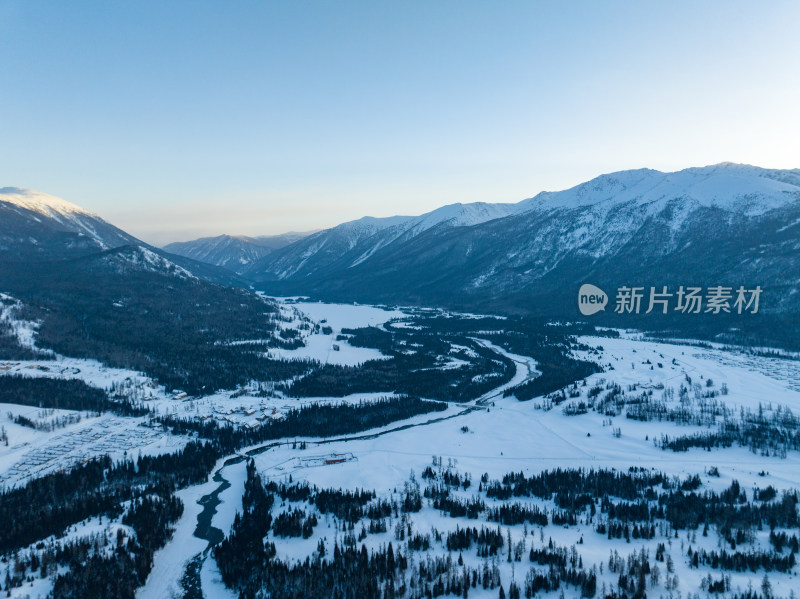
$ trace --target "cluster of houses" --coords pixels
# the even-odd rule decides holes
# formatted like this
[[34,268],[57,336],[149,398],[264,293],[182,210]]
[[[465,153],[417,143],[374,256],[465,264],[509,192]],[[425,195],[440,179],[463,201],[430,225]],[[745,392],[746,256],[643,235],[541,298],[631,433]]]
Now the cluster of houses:
[[[199,418],[202,420],[207,420],[211,419],[233,425],[251,428],[257,428],[268,421],[276,421],[284,419],[284,413],[276,407],[268,407],[263,404],[257,408],[252,406],[240,406],[228,408],[217,407],[209,414],[204,415]],[[292,408],[290,406],[284,406],[282,410],[287,411]]]
[[37,370],[43,372],[55,372],[58,374],[66,376],[78,374],[81,372],[79,368],[73,367],[66,367],[59,369],[57,365],[53,368],[52,364],[48,366],[36,363],[25,365],[19,362],[11,362],[8,361],[0,363],[0,371],[7,372],[14,370],[14,372],[19,372],[24,369],[31,370]]
[[642,389],[660,390],[664,390],[664,385],[661,383],[654,384],[650,383],[647,383],[643,384],[638,384],[637,386]]

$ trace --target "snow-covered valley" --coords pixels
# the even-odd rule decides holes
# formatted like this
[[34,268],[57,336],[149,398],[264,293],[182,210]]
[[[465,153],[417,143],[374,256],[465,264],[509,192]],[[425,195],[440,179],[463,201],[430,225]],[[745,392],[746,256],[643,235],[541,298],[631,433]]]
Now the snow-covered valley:
[[[760,588],[766,578],[774,597],[789,597],[797,582],[795,566],[783,571],[723,569],[702,563],[693,567],[690,552],[734,552],[721,531],[672,526],[664,517],[652,520],[653,534],[615,537],[606,528],[616,521],[603,509],[578,509],[566,524],[556,514],[566,513],[553,496],[545,498],[521,494],[511,500],[486,494],[509,474],[530,477],[561,471],[663,474],[665,489],[689,488],[722,494],[734,484],[753,503],[766,488],[775,490],[773,501],[795,497],[800,485],[800,452],[739,446],[673,451],[667,441],[713,431],[722,412],[731,420],[747,412],[766,420],[800,411],[800,361],[721,349],[648,341],[626,333],[616,337],[578,336],[574,356],[598,362],[604,369],[563,390],[520,402],[510,391],[540,375],[538,362],[475,336],[477,344],[513,362],[514,372],[501,384],[467,401],[449,404],[444,411],[420,415],[356,433],[326,437],[296,435],[248,446],[219,459],[205,483],[186,487],[177,493],[185,508],[167,545],[155,552],[153,568],[137,595],[140,599],[172,596],[237,597],[239,592],[224,586],[213,550],[242,515],[248,462],[268,488],[288,487],[373,493],[361,515],[345,521],[306,499],[275,496],[272,518],[299,510],[303,519],[316,518],[311,534],[294,536],[268,531],[263,541],[274,544],[276,560],[291,564],[332,554],[354,543],[370,552],[384,551],[389,544],[410,563],[407,582],[393,581],[411,596],[426,590],[413,587],[413,565],[450,556],[441,579],[470,578],[468,572],[490,572],[467,585],[470,596],[496,597],[500,585],[510,594],[512,582],[524,591],[526,582],[547,571],[538,560],[544,553],[561,551],[593,576],[596,595],[619,590],[620,574],[636,555],[661,556],[660,574],[647,574],[647,596],[692,596],[707,587],[709,574],[732,594]],[[94,456],[108,455],[113,459],[165,453],[183,447],[193,436],[172,434],[155,421],[157,415],[176,416],[238,428],[259,426],[305,404],[356,405],[388,395],[380,392],[296,399],[255,386],[201,397],[184,397],[133,371],[107,368],[96,362],[57,356],[55,360],[4,361],[2,374],[81,379],[93,386],[112,390],[150,408],[152,415],[135,417],[2,405],[7,445],[0,444],[0,480],[7,489],[48,472],[57,472]],[[288,301],[280,309],[311,326],[296,357],[356,366],[369,359],[386,359],[379,350],[353,346],[338,338],[343,329],[416,330],[411,312],[398,309]],[[485,527],[495,532],[503,544],[489,555],[470,544],[455,551],[452,536],[457,530]],[[737,546],[743,554],[775,556],[768,526],[758,526]],[[630,418],[641,396],[668,410],[683,410],[687,418]],[[545,514],[547,521],[498,522],[491,514],[514,503],[520,510]],[[47,596],[53,579],[12,588],[11,597]],[[61,418],[66,425],[39,431],[13,422],[19,415],[34,421]],[[92,518],[70,527],[75,537],[98,533],[98,519]],[[111,539],[122,524],[119,519],[101,519],[100,533]],[[464,516],[442,506],[443,488],[449,504],[481,506]],[[398,509],[412,487],[422,499],[417,509]],[[580,596],[582,589],[565,583],[551,595]],[[797,536],[797,527],[776,527],[774,532]],[[615,413],[603,398],[610,392],[618,401]],[[367,516],[368,506],[384,506],[385,513]],[[450,358],[451,368],[462,368],[458,359]],[[467,347],[453,349],[465,358]]]

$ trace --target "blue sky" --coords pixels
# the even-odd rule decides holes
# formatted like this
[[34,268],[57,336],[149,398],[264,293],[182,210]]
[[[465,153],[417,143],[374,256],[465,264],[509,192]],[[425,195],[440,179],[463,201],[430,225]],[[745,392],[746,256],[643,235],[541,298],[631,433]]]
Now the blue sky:
[[456,201],[518,201],[541,191],[567,188],[604,172],[643,167],[670,170],[731,160],[777,168],[800,168],[799,2],[421,2],[179,2],[40,2],[0,0],[0,186],[28,187],[56,195],[90,209],[146,240],[156,243],[222,233],[265,234],[321,228],[365,215],[417,214]]

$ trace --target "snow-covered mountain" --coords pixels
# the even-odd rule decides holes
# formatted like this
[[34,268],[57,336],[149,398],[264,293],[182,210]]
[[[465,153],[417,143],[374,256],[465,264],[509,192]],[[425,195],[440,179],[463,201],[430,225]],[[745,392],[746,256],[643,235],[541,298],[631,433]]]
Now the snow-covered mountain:
[[667,173],[646,169],[625,171],[604,175],[562,192],[544,192],[520,203],[520,221],[538,234],[509,254],[510,264],[521,264],[527,257],[538,256],[537,265],[547,270],[556,266],[564,257],[573,253],[599,258],[612,255],[625,245],[637,243],[643,236],[642,226],[658,225],[658,237],[651,240],[649,251],[665,255],[676,250],[685,240],[686,230],[696,226],[702,218],[714,215],[720,220],[719,227],[739,220],[743,226],[797,204],[800,194],[800,170],[770,170],[746,165],[722,164]]
[[763,309],[783,312],[800,307],[800,170],[769,170],[745,165],[723,164],[668,173],[645,169],[607,174],[562,192],[545,192],[512,206],[501,206],[505,216],[463,226],[432,226],[415,232],[403,221],[403,228],[387,227],[354,243],[339,233],[352,226],[352,222],[319,234],[263,259],[261,273],[251,272],[269,292],[293,294],[310,294],[342,300],[439,303],[464,307],[521,311],[565,308],[573,312],[577,287],[586,280],[613,288],[618,285],[723,284],[772,286]]
[[[162,383],[196,392],[206,388],[225,388],[250,381],[253,372],[266,373],[268,360],[243,348],[229,349],[224,340],[249,338],[269,339],[274,331],[275,306],[244,287],[244,282],[228,270],[164,252],[143,242],[109,224],[96,215],[46,194],[5,188],[0,199],[0,299],[11,297],[32,324],[30,338],[39,346],[67,356],[97,359],[107,365],[146,371]],[[9,335],[9,324],[0,323],[0,348],[21,358],[31,353],[29,345],[21,344],[19,335]]]
[[256,280],[279,280],[309,277],[335,269],[354,267],[368,261],[377,252],[385,248],[409,241],[431,229],[472,226],[510,215],[519,210],[519,205],[507,204],[473,203],[467,204],[455,203],[419,216],[395,216],[382,218],[366,217],[345,223],[309,236],[269,255],[254,264],[244,273]]
[[[64,200],[42,192],[14,187],[0,188],[0,260],[11,264],[32,262],[73,260],[125,247],[127,251],[106,253],[117,261],[116,268],[128,268],[153,271],[160,270],[169,276],[195,276],[212,282],[229,285],[243,283],[235,275],[226,270],[182,256],[174,255],[153,247],[109,223],[96,214]],[[127,267],[121,263],[127,260]]]
[[234,272],[241,274],[251,267],[253,263],[274,251],[297,241],[305,237],[311,233],[289,232],[281,235],[252,237],[224,235],[209,237],[183,242],[176,242],[166,245],[163,249],[168,252],[210,264],[226,268]]
[[647,214],[657,214],[670,202],[679,198],[688,204],[719,209],[755,216],[784,205],[787,200],[786,194],[796,193],[800,184],[800,170],[770,170],[752,166],[729,163],[666,173],[649,169],[629,170],[603,175],[565,191],[555,192],[543,192],[517,205],[520,211],[585,208],[610,209],[621,204],[634,202],[648,207]]
[[141,243],[137,239],[108,223],[97,215],[59,198],[41,192],[11,187],[0,188],[0,252],[9,259],[61,259],[125,245]]

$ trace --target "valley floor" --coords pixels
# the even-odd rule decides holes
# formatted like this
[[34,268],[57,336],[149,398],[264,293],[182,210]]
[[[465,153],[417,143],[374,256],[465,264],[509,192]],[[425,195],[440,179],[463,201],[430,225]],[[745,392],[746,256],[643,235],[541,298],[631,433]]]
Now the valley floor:
[[[791,450],[781,457],[738,446],[677,452],[658,446],[663,438],[708,433],[709,425],[655,420],[643,421],[577,407],[590,401],[590,391],[599,387],[598,397],[614,386],[663,399],[670,407],[692,402],[678,399],[681,385],[697,397],[715,390],[714,398],[736,416],[747,410],[769,416],[780,409],[800,414],[800,360],[756,357],[724,350],[622,338],[584,337],[578,340],[598,353],[580,355],[600,363],[606,371],[590,376],[568,399],[536,398],[524,403],[502,392],[538,374],[535,360],[512,354],[482,339],[481,344],[513,360],[517,370],[512,380],[470,402],[366,432],[326,439],[298,437],[238,452],[253,459],[263,482],[304,483],[323,489],[375,490],[377,500],[400,502],[410,480],[424,487],[423,472],[430,468],[439,482],[447,472],[471,479],[469,487],[452,487],[451,496],[463,502],[483,500],[488,509],[509,502],[487,497],[482,482],[502,479],[511,472],[531,477],[545,470],[577,468],[626,472],[633,467],[681,479],[699,475],[702,491],[721,493],[736,481],[750,498],[754,489],[775,488],[779,496],[800,489],[800,453]],[[547,570],[527,559],[530,551],[554,545],[576,550],[583,567],[597,574],[597,596],[618,586],[619,571],[608,571],[615,552],[624,559],[644,549],[652,559],[662,542],[672,565],[659,564],[663,576],[648,583],[647,597],[704,597],[703,579],[730,576],[728,596],[752,589],[761,593],[766,574],[772,597],[788,597],[800,587],[797,566],[787,572],[725,571],[704,566],[692,567],[687,550],[731,550],[713,529],[706,537],[696,530],[659,529],[653,539],[614,539],[595,531],[602,516],[581,518],[573,525],[505,525],[487,521],[485,512],[476,519],[449,516],[424,498],[420,511],[404,514],[395,512],[385,517],[385,532],[372,532],[360,541],[372,552],[393,543],[396,551],[405,546],[409,532],[430,537],[428,550],[408,552],[418,563],[427,556],[450,556],[473,568],[496,567],[506,592],[512,579],[521,585],[530,569]],[[4,422],[11,444],[0,448],[0,486],[11,486],[94,455],[173,451],[188,441],[147,426],[147,418],[89,416],[56,432],[41,432]],[[186,565],[200,555],[199,579],[203,597],[229,599],[238,595],[223,585],[207,539],[196,536],[200,515],[212,494],[219,500],[209,525],[227,535],[237,512],[241,513],[246,461],[221,459],[207,482],[177,492],[185,507],[171,540],[155,554],[155,562],[146,584],[137,591],[137,599],[183,596]],[[59,359],[43,372],[40,362],[8,362],[8,371],[55,377],[68,370],[100,387],[126,382],[139,390],[163,413],[179,413],[201,418],[226,418],[244,426],[256,416],[284,413],[288,399],[224,393],[177,403],[171,390],[156,387],[136,373],[106,369],[90,361]],[[377,350],[346,347],[333,351],[334,339],[342,328],[382,324],[403,313],[371,307],[293,303],[290,308],[332,328],[332,334],[313,334],[298,356],[353,364],[376,357]],[[313,555],[322,543],[328,556],[347,541],[348,531],[330,514],[316,513],[319,521],[310,538],[267,536],[277,549],[277,557],[291,563]],[[506,544],[494,558],[479,557],[473,548],[448,552],[446,535],[459,527],[498,527]],[[739,548],[743,551],[771,551],[768,526]],[[41,582],[13,590],[11,597],[44,596],[50,587]],[[315,506],[276,498],[273,515],[296,508],[312,514]],[[553,500],[516,496],[511,502],[553,511]],[[498,597],[498,589],[478,586],[468,589],[471,597]],[[0,404],[0,414],[35,414],[37,409]],[[580,597],[580,590],[565,585],[550,596]],[[343,399],[351,403],[387,394],[357,394]],[[508,559],[509,542],[523,554],[522,560]],[[365,518],[354,525],[353,535],[370,521]],[[338,402],[338,398],[312,398],[307,401]],[[88,531],[91,522],[77,526]]]

